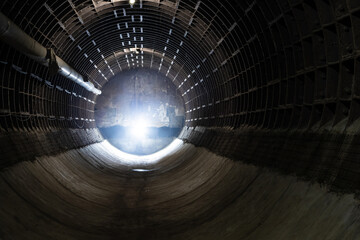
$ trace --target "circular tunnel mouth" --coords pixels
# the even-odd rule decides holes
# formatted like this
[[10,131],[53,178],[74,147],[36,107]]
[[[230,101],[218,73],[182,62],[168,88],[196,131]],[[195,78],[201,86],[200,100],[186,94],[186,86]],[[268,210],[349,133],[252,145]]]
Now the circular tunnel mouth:
[[103,88],[103,94],[98,97],[95,106],[95,115],[96,125],[105,139],[116,148],[127,154],[134,155],[131,158],[153,154],[167,147],[178,137],[183,126],[185,117],[184,102],[172,81],[165,76],[154,70],[138,68],[125,71],[118,74],[108,81]]

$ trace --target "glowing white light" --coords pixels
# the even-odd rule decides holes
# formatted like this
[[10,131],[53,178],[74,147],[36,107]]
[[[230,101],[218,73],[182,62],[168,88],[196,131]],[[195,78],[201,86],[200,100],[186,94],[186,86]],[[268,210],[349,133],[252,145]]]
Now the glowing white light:
[[153,170],[149,169],[132,169],[132,171],[139,172],[149,172]]
[[129,4],[132,5],[136,4],[135,3],[135,0],[129,0]]
[[133,138],[140,139],[146,137],[148,129],[148,122],[143,119],[144,118],[140,118],[136,120],[132,123],[132,125],[130,129],[130,134]]

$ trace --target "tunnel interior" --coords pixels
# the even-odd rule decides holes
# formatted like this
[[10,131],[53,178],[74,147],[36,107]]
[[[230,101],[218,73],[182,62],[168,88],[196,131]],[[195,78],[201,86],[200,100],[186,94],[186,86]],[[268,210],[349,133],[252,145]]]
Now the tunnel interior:
[[[360,239],[359,223],[360,156],[360,0],[266,0],[223,1],[179,0],[137,0],[132,4],[126,0],[33,0],[3,0],[0,4],[0,147],[0,239]],[[116,81],[123,84],[124,89],[137,81],[125,81],[126,74],[135,79],[138,72],[157,74],[169,80],[173,90],[158,89],[181,100],[178,109],[175,139],[168,147],[150,155],[136,156],[119,151],[101,129],[101,118],[97,118],[101,103],[110,100],[105,88]],[[19,40],[10,41],[5,37],[15,25],[46,49],[46,64],[24,52],[24,47],[14,47]],[[53,71],[55,55],[63,60],[83,78],[78,82],[57,68]],[[137,102],[129,108],[139,109]],[[154,81],[148,87],[157,89]]]

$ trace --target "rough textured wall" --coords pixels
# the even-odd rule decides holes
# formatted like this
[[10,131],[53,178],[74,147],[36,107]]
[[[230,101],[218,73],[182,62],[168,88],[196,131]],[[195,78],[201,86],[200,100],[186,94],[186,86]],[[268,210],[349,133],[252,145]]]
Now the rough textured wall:
[[0,137],[0,169],[10,167],[15,164],[24,161],[35,161],[37,156],[38,157],[45,155],[52,155],[67,151],[67,150],[86,146],[90,144],[103,141],[103,138],[98,130],[94,128],[89,129],[65,129],[53,130],[49,132],[39,131],[35,132],[19,131],[11,131],[6,133],[2,133]]
[[283,174],[295,175],[299,178],[314,182],[315,181],[328,186],[331,191],[339,193],[355,193],[358,199],[360,190],[359,185],[360,178],[358,173],[359,165],[358,156],[359,152],[358,147],[360,139],[358,135],[354,134],[334,133],[326,132],[320,133],[297,131],[290,132],[282,130],[273,131],[246,129],[233,130],[217,128],[185,128],[180,137],[187,142],[192,143],[200,147],[205,147],[218,154],[239,161],[258,166],[270,168]]

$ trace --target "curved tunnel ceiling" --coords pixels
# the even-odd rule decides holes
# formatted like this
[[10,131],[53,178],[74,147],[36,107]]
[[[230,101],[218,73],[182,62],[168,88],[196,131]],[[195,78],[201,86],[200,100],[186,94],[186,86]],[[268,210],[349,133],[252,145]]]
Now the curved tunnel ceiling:
[[95,95],[63,76],[50,74],[47,68],[28,58],[5,43],[0,42],[0,92],[0,156],[0,239],[116,239],[120,236],[133,239],[356,239],[360,237],[358,215],[359,167],[358,158],[360,103],[359,79],[360,69],[360,3],[356,0],[195,1],[137,1],[133,7],[126,1],[69,0],[65,1],[5,1],[0,4],[1,11],[23,30],[45,47],[53,49],[55,53],[100,89],[118,73],[131,68],[152,68],[171,78],[184,99],[186,111],[186,126],[175,143],[177,147],[154,163],[129,163],[103,139],[94,122]]

